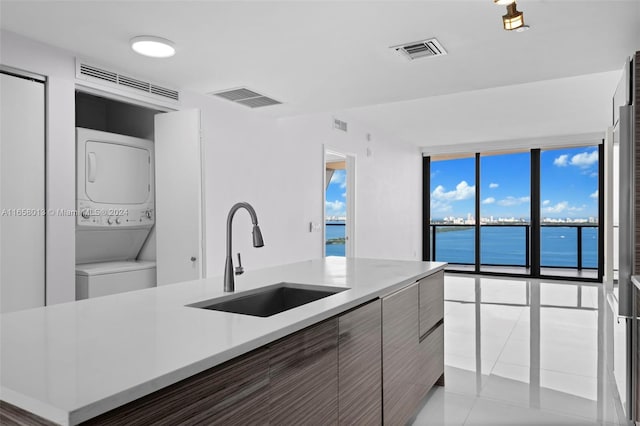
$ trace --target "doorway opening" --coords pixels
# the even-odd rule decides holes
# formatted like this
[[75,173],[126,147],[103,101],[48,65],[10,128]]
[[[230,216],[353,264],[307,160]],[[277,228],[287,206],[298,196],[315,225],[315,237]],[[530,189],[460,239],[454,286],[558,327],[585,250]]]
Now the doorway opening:
[[325,172],[323,189],[324,209],[324,224],[323,241],[324,247],[323,252],[324,256],[354,257],[355,253],[354,241],[354,175],[355,157],[347,154],[332,150],[325,150],[324,161],[324,168]]

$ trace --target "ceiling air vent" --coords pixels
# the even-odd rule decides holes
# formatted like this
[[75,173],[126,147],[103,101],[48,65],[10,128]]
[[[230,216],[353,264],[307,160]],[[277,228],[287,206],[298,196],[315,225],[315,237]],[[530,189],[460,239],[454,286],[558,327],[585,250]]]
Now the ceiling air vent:
[[235,89],[227,90],[220,92],[209,93],[216,96],[253,108],[265,107],[266,106],[281,104],[282,103],[278,101],[246,88],[239,88]]
[[95,82],[105,83],[110,86],[153,97],[158,97],[166,100],[179,101],[179,91],[158,85],[153,83],[128,76],[96,66],[81,62],[77,59],[76,66],[76,77],[85,80]]
[[344,121],[334,118],[334,128],[338,130],[340,130],[346,132],[348,131],[348,123]]
[[424,57],[432,57],[445,55],[448,53],[435,37],[430,39],[396,46],[390,47],[411,60]]

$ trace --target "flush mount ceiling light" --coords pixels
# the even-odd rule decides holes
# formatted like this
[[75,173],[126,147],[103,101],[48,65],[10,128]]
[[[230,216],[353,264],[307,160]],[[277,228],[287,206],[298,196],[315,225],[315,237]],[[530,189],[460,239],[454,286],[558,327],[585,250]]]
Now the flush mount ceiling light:
[[507,5],[507,14],[502,16],[504,29],[509,31],[518,29],[524,27],[524,20],[523,13],[517,10],[517,7],[515,2]]
[[174,42],[160,37],[152,36],[138,36],[131,39],[130,42],[131,48],[137,53],[145,56],[157,58],[167,58],[173,56],[175,52]]

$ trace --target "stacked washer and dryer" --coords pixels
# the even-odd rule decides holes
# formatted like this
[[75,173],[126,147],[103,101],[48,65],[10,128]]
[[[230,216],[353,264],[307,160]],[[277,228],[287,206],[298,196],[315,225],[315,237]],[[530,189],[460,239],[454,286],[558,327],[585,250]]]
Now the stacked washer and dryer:
[[149,140],[82,128],[76,128],[77,150],[77,176],[76,267],[76,299],[83,299],[156,286],[156,264],[154,260],[139,260],[140,253],[155,223],[154,196],[154,143]]

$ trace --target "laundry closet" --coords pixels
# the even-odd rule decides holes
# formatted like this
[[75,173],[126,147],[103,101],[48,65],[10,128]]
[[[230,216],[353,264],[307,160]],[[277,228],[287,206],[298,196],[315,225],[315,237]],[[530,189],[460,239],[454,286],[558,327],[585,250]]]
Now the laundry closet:
[[75,227],[76,263],[76,300],[153,287],[159,285],[203,277],[202,192],[199,110],[190,110],[171,112],[131,103],[104,95],[77,90],[76,95],[76,206],[77,214]]

